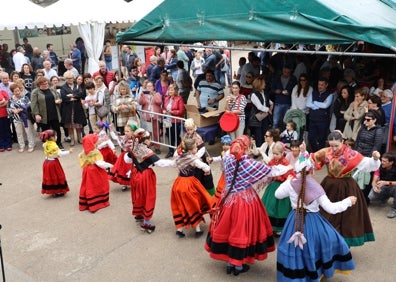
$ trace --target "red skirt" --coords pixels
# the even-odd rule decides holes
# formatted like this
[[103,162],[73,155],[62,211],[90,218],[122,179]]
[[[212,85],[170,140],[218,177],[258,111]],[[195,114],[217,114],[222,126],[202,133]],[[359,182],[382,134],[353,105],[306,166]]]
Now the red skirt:
[[110,147],[105,147],[99,150],[101,153],[103,157],[104,161],[110,163],[114,165],[115,164],[117,160],[117,156],[114,152]]
[[41,191],[42,194],[50,194],[67,193],[69,190],[68,184],[66,180],[65,174],[58,158],[53,159],[55,160],[45,160],[43,164],[42,190]]
[[203,215],[209,211],[212,204],[212,198],[210,195],[198,179],[193,176],[186,177],[178,176],[173,185],[171,193],[171,207],[174,221],[176,228],[188,227],[192,226],[194,229],[201,221],[205,221]]
[[130,186],[131,184],[131,198],[133,207],[132,210],[132,215],[137,216],[143,216],[144,220],[149,220],[152,218],[155,206],[156,200],[156,176],[154,170],[150,168],[148,168],[141,172],[139,171],[133,165],[132,169],[131,178]]
[[218,182],[215,193],[213,197],[213,206],[215,206],[218,202],[221,197],[222,191],[223,193],[224,188],[226,185],[226,183],[224,171],[221,174],[219,179]]
[[124,150],[117,159],[112,169],[111,170],[109,178],[110,180],[121,185],[130,185],[130,179],[127,175],[128,171],[132,170],[131,169],[131,164],[127,163],[126,164],[124,160],[124,156],[126,153]]
[[266,211],[257,193],[251,188],[246,190],[230,194],[220,208],[217,214],[213,215],[205,245],[205,248],[209,253],[211,257],[218,260],[222,260],[237,266],[248,263],[254,263],[255,260],[263,260],[267,258],[267,253],[275,250],[273,231]]
[[79,207],[80,211],[87,210],[91,212],[95,212],[100,209],[104,208],[110,205],[109,200],[109,187],[108,176],[105,170],[101,168],[94,164],[87,166],[83,168],[81,185],[80,187],[79,202]]

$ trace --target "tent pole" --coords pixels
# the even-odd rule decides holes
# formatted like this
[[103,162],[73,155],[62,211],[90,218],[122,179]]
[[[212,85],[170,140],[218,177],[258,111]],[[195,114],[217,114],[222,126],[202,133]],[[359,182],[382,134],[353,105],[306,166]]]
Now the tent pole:
[[[229,50],[248,51],[261,51],[283,53],[299,54],[320,55],[330,55],[345,56],[368,57],[377,57],[396,58],[396,54],[378,53],[361,53],[349,52],[327,51],[305,50],[291,50],[264,48],[242,47],[225,47]],[[203,45],[197,46],[192,44],[180,43],[161,42],[143,41],[126,41],[124,42],[119,42],[118,44],[143,45],[150,45],[166,46],[164,45],[178,46],[183,45],[192,48],[223,48],[226,46],[213,46]],[[396,50],[390,49],[394,52]]]

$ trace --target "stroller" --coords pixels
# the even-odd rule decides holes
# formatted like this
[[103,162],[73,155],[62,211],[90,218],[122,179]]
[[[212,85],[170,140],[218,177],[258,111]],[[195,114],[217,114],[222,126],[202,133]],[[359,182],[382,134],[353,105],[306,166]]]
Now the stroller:
[[308,141],[304,138],[304,134],[306,123],[306,116],[305,112],[299,109],[289,109],[286,113],[284,117],[283,121],[285,124],[289,121],[291,120],[296,123],[296,130],[298,134],[298,140],[303,141],[301,140]]

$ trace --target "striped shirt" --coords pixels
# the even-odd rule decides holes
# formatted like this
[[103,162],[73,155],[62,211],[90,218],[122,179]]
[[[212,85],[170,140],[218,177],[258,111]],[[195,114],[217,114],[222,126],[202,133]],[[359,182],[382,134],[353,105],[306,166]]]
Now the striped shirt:
[[202,108],[207,107],[216,107],[218,108],[219,103],[217,100],[216,102],[212,104],[208,104],[208,100],[211,99],[216,99],[219,95],[223,95],[224,94],[224,90],[222,86],[219,83],[215,82],[208,83],[206,80],[201,80],[196,90],[200,92],[200,104]]
[[234,97],[233,102],[228,102],[228,106],[231,112],[232,111],[240,111],[240,114],[238,114],[239,119],[241,120],[245,120],[245,109],[247,104],[247,100],[245,96],[240,94],[239,93],[238,97],[232,96]]

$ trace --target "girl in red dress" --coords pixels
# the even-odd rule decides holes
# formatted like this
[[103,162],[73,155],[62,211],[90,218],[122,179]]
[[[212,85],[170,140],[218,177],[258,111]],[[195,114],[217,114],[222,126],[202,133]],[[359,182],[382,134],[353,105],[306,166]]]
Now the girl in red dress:
[[[160,166],[159,162],[162,160],[150,149],[150,133],[142,128],[138,128],[134,133],[135,139],[132,145],[129,153],[125,154],[124,158],[125,162],[131,166],[131,178],[130,183],[131,187],[132,215],[134,215],[137,222],[141,222],[141,229],[150,234],[155,230],[155,225],[151,224],[156,202],[156,175],[151,166],[155,165]],[[163,160],[166,164],[170,160]]]
[[69,188],[64,171],[59,161],[59,157],[67,155],[73,152],[72,148],[68,151],[61,151],[56,143],[57,139],[56,131],[50,129],[43,131],[40,135],[40,140],[45,143],[43,145],[44,153],[46,158],[43,164],[42,191],[41,189],[41,194],[48,194],[53,196],[51,197],[60,197],[65,195],[69,190]]
[[267,258],[268,252],[275,251],[275,246],[272,228],[266,211],[257,193],[252,186],[265,177],[270,177],[283,174],[291,168],[280,165],[272,167],[263,164],[252,159],[248,156],[250,141],[247,136],[243,135],[234,140],[231,144],[229,152],[223,157],[226,185],[212,217],[208,235],[206,239],[205,248],[209,253],[212,258],[227,262],[226,273],[231,274],[238,275],[249,270],[249,263],[253,264],[255,260],[263,260]]
[[122,190],[124,192],[127,190],[130,184],[130,177],[131,165],[126,163],[124,159],[125,154],[129,152],[131,148],[134,138],[134,131],[139,128],[134,124],[130,124],[128,122],[124,129],[124,135],[118,135],[113,131],[110,132],[111,138],[117,141],[122,151],[113,167],[110,172],[109,175],[110,180],[121,185],[123,185]]
[[84,137],[82,141],[84,150],[78,155],[80,164],[83,170],[79,198],[79,207],[80,211],[88,210],[91,212],[95,212],[110,205],[109,200],[109,186],[108,177],[105,169],[111,168],[112,164],[103,161],[103,157],[98,149],[96,149],[96,144],[98,141],[98,136],[94,134],[89,134]]
[[[283,182],[287,179],[289,175],[296,176],[292,168],[289,171],[282,175],[273,178],[270,184],[266,188],[263,196],[262,197],[262,201],[264,205],[267,210],[272,226],[276,236],[280,236],[282,230],[291,209],[291,204],[289,198],[279,199],[275,198],[275,192],[282,182]],[[284,148],[285,145],[281,142],[276,142],[272,150],[273,158],[267,164],[271,166],[278,165],[284,165],[286,166],[290,164],[285,157]]]

